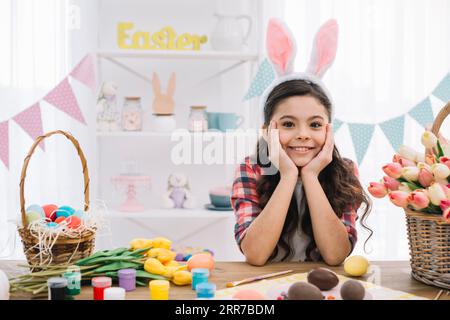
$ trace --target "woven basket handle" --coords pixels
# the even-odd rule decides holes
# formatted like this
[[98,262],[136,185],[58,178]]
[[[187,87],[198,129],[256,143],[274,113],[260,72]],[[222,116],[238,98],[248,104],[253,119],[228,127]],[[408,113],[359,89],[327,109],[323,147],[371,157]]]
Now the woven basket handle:
[[72,142],[76,149],[81,161],[84,178],[84,196],[85,200],[84,211],[88,210],[89,206],[89,177],[87,163],[86,159],[78,141],[70,134],[66,132],[61,130],[49,132],[44,135],[40,136],[36,139],[24,161],[21,174],[20,187],[20,194],[21,216],[23,226],[27,226],[27,222],[25,208],[24,188],[25,182],[26,173],[27,169],[30,159],[39,143],[43,140],[53,135],[58,134],[64,135],[66,138]]
[[[446,118],[450,113],[450,102],[448,102],[440,111],[436,117],[434,121],[432,126],[431,131],[437,138],[442,124]],[[426,149],[426,154],[431,154],[433,153],[431,149]]]

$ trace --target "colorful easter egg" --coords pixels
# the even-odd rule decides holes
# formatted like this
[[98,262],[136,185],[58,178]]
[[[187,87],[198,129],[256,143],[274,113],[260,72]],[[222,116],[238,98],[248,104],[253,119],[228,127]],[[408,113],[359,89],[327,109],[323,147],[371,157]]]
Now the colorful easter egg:
[[344,271],[348,274],[352,276],[357,276],[355,277],[361,276],[367,273],[369,265],[368,261],[365,257],[356,255],[347,258],[344,263]]
[[72,215],[66,219],[67,222],[67,226],[72,229],[74,229],[78,228],[81,224],[81,219],[79,217],[75,216]]
[[56,217],[56,212],[58,208],[59,207],[53,204],[47,204],[42,207],[45,213],[45,217],[50,220],[53,221],[55,221]]
[[252,289],[242,289],[244,290],[240,290],[235,293],[234,293],[232,297],[235,299],[242,300],[265,300],[266,298],[264,295],[256,290]]
[[40,205],[34,204],[31,205],[27,207],[26,212],[32,211],[35,212],[39,213],[43,216],[45,216],[45,213],[43,209]]
[[175,258],[176,261],[185,261],[185,257],[183,253],[177,253],[176,257]]
[[198,254],[194,254],[187,262],[187,266],[189,271],[190,271],[195,268],[206,268],[210,270],[210,273],[214,268],[214,260],[210,253],[199,253]]
[[30,211],[26,213],[26,216],[28,224],[30,224],[30,223],[44,219],[44,217],[38,212]]
[[56,213],[56,216],[57,218],[62,216],[67,218],[75,213],[75,209],[69,206],[63,206],[59,207]]
[[60,224],[66,220],[66,218],[62,216],[57,218],[56,218],[54,222],[58,224]]

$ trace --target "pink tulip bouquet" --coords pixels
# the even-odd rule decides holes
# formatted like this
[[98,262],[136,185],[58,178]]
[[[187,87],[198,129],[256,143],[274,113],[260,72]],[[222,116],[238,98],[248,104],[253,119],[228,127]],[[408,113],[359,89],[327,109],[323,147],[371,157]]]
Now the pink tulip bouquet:
[[441,144],[435,135],[427,130],[422,136],[421,142],[427,148],[433,151],[433,153],[425,155],[414,150],[406,146],[401,146],[398,153],[394,155],[392,163],[389,163],[382,167],[383,170],[386,175],[380,182],[371,182],[368,188],[369,193],[376,198],[382,198],[388,195],[391,202],[395,205],[402,208],[421,212],[429,214],[442,215],[444,220],[450,221],[450,146],[447,144]]

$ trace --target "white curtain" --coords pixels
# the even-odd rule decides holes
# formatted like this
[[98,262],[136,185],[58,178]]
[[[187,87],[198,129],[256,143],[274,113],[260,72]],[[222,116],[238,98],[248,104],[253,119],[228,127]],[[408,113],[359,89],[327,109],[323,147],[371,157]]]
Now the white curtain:
[[[296,63],[296,71],[303,71],[309,59],[314,34],[323,22],[331,18],[337,19],[339,26],[339,40],[337,56],[333,65],[323,79],[333,95],[336,111],[336,117],[346,122],[369,123],[378,123],[404,114],[429,95],[450,69],[450,3],[446,0],[342,0],[338,1],[328,0],[286,0],[285,17],[287,24],[292,28],[298,44],[298,53]],[[402,210],[395,207],[386,199],[373,199],[374,205],[368,223],[375,233],[367,245],[368,252],[363,252],[363,244],[368,234],[359,226],[359,240],[354,253],[364,254],[371,259],[393,260],[408,259],[408,249],[405,218]],[[384,175],[380,166],[391,161],[394,151],[380,128],[377,126],[365,157],[360,166],[361,181],[365,188],[370,181],[378,181]],[[407,116],[405,122],[404,144],[421,151],[420,136],[423,130],[416,121]],[[356,161],[356,157],[348,128],[345,124],[336,134],[336,143],[342,154]],[[444,103],[432,97],[434,116]],[[450,120],[444,123],[443,134],[450,136]]]
[[[75,31],[67,25],[69,7],[76,3],[85,1],[49,0],[0,0],[0,38],[2,42],[0,53],[0,122],[5,121],[39,101],[59,83],[85,54],[89,52],[89,48],[77,46],[76,51],[72,50],[74,39],[78,41],[87,26],[86,22]],[[25,205],[53,203],[60,205],[67,204],[77,208],[83,208],[83,184],[80,162],[74,148],[66,138],[53,136],[45,141],[45,153],[37,147],[30,161],[25,182]],[[20,218],[19,182],[23,161],[33,142],[26,132],[10,119],[9,124],[9,170],[0,162],[0,257],[16,258],[23,256],[21,244],[15,231],[16,227],[10,222]],[[40,102],[44,132],[61,129],[72,133],[80,142],[89,161],[92,146],[86,126],[78,122],[45,101]],[[92,107],[92,95],[86,87],[72,80],[71,85],[88,124],[92,121],[86,111]]]

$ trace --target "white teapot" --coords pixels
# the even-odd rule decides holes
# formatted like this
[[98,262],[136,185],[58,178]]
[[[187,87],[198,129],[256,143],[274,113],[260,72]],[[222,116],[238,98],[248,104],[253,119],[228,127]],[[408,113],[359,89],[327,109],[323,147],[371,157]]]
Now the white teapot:
[[[214,30],[211,35],[211,45],[214,50],[231,51],[237,51],[241,50],[243,45],[248,43],[246,43],[250,34],[252,26],[252,22],[251,17],[246,15],[219,14],[217,13],[213,15],[218,18],[218,20]],[[242,26],[240,22],[242,19],[247,21],[248,24],[246,33],[243,32]]]

